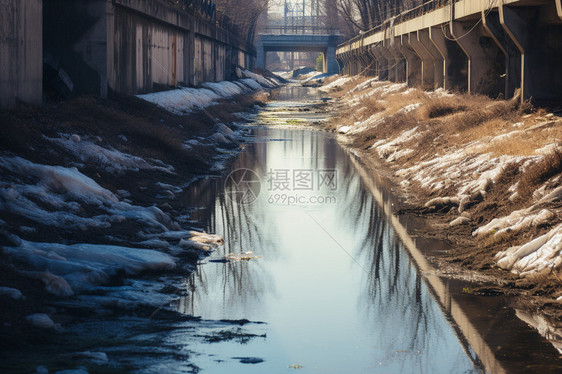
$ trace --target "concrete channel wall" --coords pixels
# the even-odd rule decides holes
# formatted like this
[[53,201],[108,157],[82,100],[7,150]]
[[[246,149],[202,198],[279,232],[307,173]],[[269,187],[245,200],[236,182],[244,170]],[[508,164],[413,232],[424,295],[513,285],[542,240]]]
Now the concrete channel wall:
[[14,106],[17,100],[38,104],[42,101],[42,13],[42,0],[0,0],[0,108]]
[[511,98],[520,89],[521,99],[562,100],[562,9],[561,0],[434,0],[387,20],[382,24],[340,45],[337,50],[337,57],[344,73],[351,75],[360,74],[377,75],[381,78],[429,89],[443,88],[455,89],[497,97]]
[[0,107],[14,107],[17,98],[23,101],[38,104],[42,101],[43,82],[47,88],[70,96],[76,94],[91,94],[106,97],[111,91],[123,94],[145,93],[180,86],[195,86],[205,81],[218,81],[232,79],[233,66],[252,67],[255,51],[238,38],[207,19],[173,8],[158,0],[0,0]]

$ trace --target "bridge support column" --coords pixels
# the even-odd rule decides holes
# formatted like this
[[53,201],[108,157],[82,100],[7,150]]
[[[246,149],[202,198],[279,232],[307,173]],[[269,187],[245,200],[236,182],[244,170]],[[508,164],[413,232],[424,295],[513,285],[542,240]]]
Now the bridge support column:
[[369,66],[367,70],[367,75],[370,76],[377,76],[379,73],[378,66],[378,62],[374,53],[373,52],[373,46],[371,45],[372,46],[367,46],[365,49],[366,57],[369,61]]
[[[521,102],[531,97],[532,93],[530,78],[531,72],[530,54],[531,54],[529,42],[531,41],[527,30],[528,24],[513,10],[512,10],[501,3],[498,6],[500,17],[500,22],[505,31],[518,48],[521,55]],[[537,68],[541,69],[538,65]]]
[[390,42],[390,49],[394,56],[395,56],[396,60],[395,60],[397,64],[396,69],[398,81],[403,82],[407,82],[407,61],[404,56],[400,49],[401,49],[400,41],[400,37],[393,37]]
[[341,54],[341,57],[343,61],[342,63],[343,65],[343,74],[346,75],[351,75],[351,62],[349,59],[349,52],[345,52]]
[[337,74],[339,71],[338,65],[336,59],[336,47],[328,46],[324,55],[324,60],[323,58],[324,63],[323,70],[324,73],[333,74]]
[[418,31],[418,40],[429,53],[433,59],[434,65],[434,76],[433,89],[443,87],[444,81],[444,59],[433,43],[431,42],[429,34],[429,29],[423,29]]
[[387,62],[387,66],[386,67],[388,80],[393,82],[397,82],[396,71],[396,67],[395,58],[386,46],[381,45],[379,48],[380,52]]
[[480,27],[476,27],[472,24],[456,21],[452,21],[450,25],[451,27],[451,34],[468,58],[468,93],[480,93],[493,95],[493,87],[499,76],[493,70],[493,59],[484,51],[484,47],[489,48],[489,43],[482,39],[483,35]]
[[361,63],[359,69],[359,73],[363,75],[368,75],[368,70],[370,69],[372,62],[369,57],[368,51],[368,47],[361,47],[359,50],[359,56],[358,56]]
[[404,58],[397,50],[395,44],[395,37],[391,37],[385,40],[384,46],[384,50],[388,60],[390,64],[390,68],[394,77],[393,82],[401,82],[405,80],[402,73],[403,62]]
[[512,98],[516,89],[520,87],[521,62],[520,53],[516,46],[500,24],[499,16],[498,12],[489,12],[487,13],[483,11],[481,15],[482,17],[482,24],[503,54],[505,67],[504,74],[504,97],[508,99]]
[[379,46],[378,44],[373,46],[371,50],[378,64],[377,69],[377,73],[379,77],[380,80],[387,80],[389,79],[388,72],[388,62],[383,54],[382,55],[380,44]]
[[459,90],[467,90],[468,74],[468,61],[465,54],[456,42],[452,41],[452,37],[446,35],[445,27],[436,26],[429,29],[429,35],[430,39],[439,52],[443,56],[444,64],[444,88],[450,90],[455,88]]
[[397,46],[400,52],[404,57],[406,61],[406,83],[410,86],[415,86],[420,84],[421,80],[421,61],[415,52],[410,48],[408,40],[409,38],[407,34],[405,34],[400,36],[400,42]]
[[357,53],[356,51],[351,51],[350,54],[349,59],[350,57],[350,75],[355,75],[359,73],[359,63]]
[[265,70],[267,62],[266,59],[266,52],[264,46],[262,42],[258,42],[257,45],[256,50],[257,54],[256,61],[256,67],[259,69]]
[[433,58],[429,52],[425,48],[419,40],[418,37],[417,32],[413,32],[409,34],[409,43],[412,48],[421,60],[421,85],[423,89],[433,89],[434,79],[434,62]]

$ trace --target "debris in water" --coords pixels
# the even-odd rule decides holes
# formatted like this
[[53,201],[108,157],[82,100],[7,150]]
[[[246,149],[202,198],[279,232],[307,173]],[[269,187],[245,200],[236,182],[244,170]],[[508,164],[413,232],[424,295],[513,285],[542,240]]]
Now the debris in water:
[[245,260],[243,261],[248,261],[255,258],[260,258],[263,256],[257,256],[252,253],[254,252],[248,251],[250,252],[246,252],[239,254],[237,254],[231,253],[226,256],[225,255],[225,259],[236,261],[240,261]]
[[232,358],[240,361],[240,363],[247,364],[255,364],[264,362],[264,360],[260,358],[252,357],[234,357]]

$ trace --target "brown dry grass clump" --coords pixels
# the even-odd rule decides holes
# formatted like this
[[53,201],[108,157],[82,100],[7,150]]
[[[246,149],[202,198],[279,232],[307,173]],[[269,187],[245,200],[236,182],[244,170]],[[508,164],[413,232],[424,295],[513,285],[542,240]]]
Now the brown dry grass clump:
[[521,197],[532,196],[533,192],[552,177],[562,173],[562,148],[558,148],[554,152],[549,154],[538,162],[531,165],[525,169],[520,178],[518,186],[518,192]]
[[337,98],[343,97],[344,95],[352,89],[356,87],[356,86],[370,78],[361,76],[355,76],[357,77],[353,77],[350,81],[346,83],[341,86],[334,89],[330,92],[330,96]]

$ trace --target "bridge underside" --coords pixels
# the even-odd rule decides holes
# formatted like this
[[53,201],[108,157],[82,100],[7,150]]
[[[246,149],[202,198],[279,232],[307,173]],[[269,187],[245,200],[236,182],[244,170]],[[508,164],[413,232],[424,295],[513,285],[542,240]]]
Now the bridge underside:
[[336,59],[336,52],[338,37],[337,35],[274,35],[260,34],[257,45],[257,54],[256,65],[258,68],[265,69],[267,63],[266,58],[267,52],[319,52],[323,54],[324,58],[324,67],[323,72],[333,74],[338,73],[339,69]]
[[520,88],[521,99],[562,100],[562,71],[560,63],[562,59],[562,0],[504,0],[491,3],[487,0],[454,0],[443,7],[435,7],[431,2],[422,14],[404,14],[339,46],[337,50],[337,58],[345,74],[363,74],[377,75],[381,78],[431,89],[442,87],[446,89],[456,89],[497,97],[512,98]]

